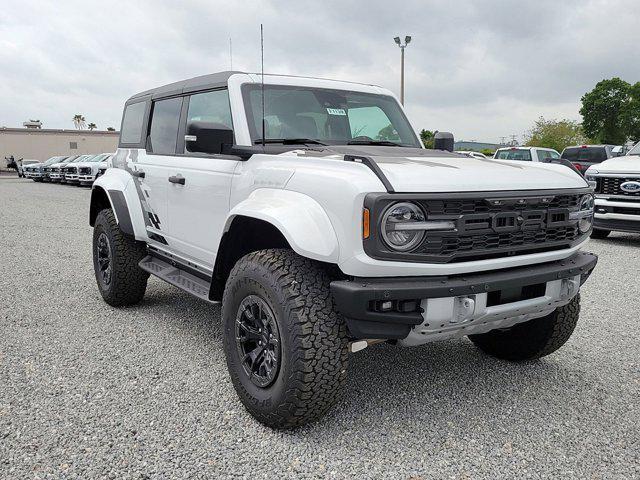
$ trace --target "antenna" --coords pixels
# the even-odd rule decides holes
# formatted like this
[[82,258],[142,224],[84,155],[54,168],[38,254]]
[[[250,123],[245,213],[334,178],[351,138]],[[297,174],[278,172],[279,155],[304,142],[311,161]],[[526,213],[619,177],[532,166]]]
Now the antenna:
[[264,45],[263,28],[263,24],[260,25],[261,41],[261,92],[262,114],[262,145],[264,150],[265,144],[265,111],[264,88]]
[[229,41],[229,45],[230,63],[230,70],[233,71],[233,65],[232,46],[232,40],[230,36]]

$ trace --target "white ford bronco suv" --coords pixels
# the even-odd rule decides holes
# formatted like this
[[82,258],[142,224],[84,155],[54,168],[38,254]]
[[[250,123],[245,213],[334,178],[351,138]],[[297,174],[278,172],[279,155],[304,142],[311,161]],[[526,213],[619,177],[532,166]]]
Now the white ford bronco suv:
[[119,146],[107,170],[93,185],[90,209],[95,274],[100,293],[108,304],[121,307],[142,301],[150,273],[208,302],[221,302],[224,349],[232,382],[245,408],[265,425],[281,428],[297,426],[318,418],[333,405],[346,379],[349,354],[379,341],[408,346],[467,335],[480,349],[497,357],[514,361],[540,358],[566,343],[579,319],[579,289],[596,264],[596,256],[581,251],[591,232],[594,200],[591,188],[580,175],[562,165],[476,159],[452,153],[452,134],[439,134],[435,150],[425,150],[396,98],[388,90],[375,86],[311,78],[226,72],[189,79],[134,95],[125,103]]

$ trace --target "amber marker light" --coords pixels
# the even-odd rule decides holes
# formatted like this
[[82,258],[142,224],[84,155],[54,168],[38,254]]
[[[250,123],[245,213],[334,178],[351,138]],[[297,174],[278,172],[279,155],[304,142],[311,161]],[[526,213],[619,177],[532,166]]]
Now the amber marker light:
[[363,237],[364,239],[368,239],[370,235],[370,214],[369,209],[365,208],[363,210],[363,219],[362,223],[363,227]]

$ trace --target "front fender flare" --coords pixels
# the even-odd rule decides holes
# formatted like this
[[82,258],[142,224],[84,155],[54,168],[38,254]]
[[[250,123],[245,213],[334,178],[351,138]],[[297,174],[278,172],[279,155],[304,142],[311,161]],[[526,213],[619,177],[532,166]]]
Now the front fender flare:
[[229,230],[234,218],[238,216],[250,217],[265,221],[276,227],[283,235],[295,252],[302,256],[329,263],[337,263],[339,256],[339,245],[335,231],[326,212],[319,203],[307,195],[297,192],[279,189],[270,189],[264,188],[255,190],[250,194],[248,198],[234,206],[229,213],[225,226],[225,232]]

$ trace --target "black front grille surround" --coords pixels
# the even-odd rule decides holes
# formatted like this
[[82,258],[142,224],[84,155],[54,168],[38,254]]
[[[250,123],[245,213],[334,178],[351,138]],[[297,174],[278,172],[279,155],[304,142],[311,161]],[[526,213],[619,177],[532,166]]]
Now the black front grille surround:
[[[364,249],[368,256],[382,260],[428,263],[453,263],[528,254],[564,249],[575,245],[586,239],[590,233],[582,234],[578,228],[578,221],[570,219],[570,212],[578,210],[580,201],[583,195],[590,193],[590,188],[566,190],[475,192],[428,194],[371,193],[365,197],[364,207],[370,210],[371,225],[369,238],[363,240]],[[444,231],[428,231],[421,243],[410,252],[393,251],[384,241],[381,234],[383,215],[392,204],[405,201],[414,202],[422,208],[429,220],[447,220],[455,222],[456,230]]]
[[640,198],[640,191],[632,192],[627,192],[621,189],[620,185],[626,182],[633,181],[640,182],[640,177],[636,176],[623,177],[595,176],[596,182],[595,193],[601,195],[610,195],[630,197],[636,197]]

